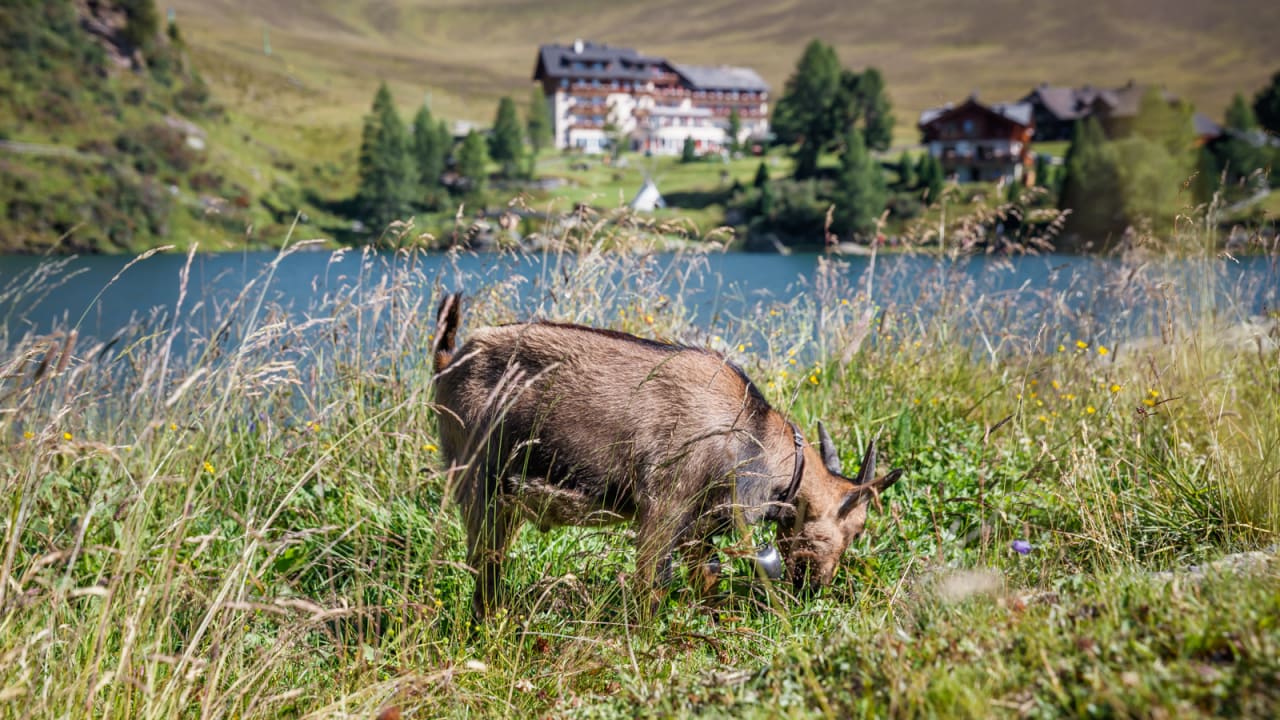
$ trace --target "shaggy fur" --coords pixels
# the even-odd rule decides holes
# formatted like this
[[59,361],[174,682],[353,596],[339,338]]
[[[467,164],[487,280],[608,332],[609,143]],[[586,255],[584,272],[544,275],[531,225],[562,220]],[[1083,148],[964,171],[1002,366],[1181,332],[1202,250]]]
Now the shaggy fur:
[[[741,370],[718,353],[574,325],[530,323],[476,329],[465,344],[454,351],[461,302],[455,294],[441,303],[435,364],[442,450],[457,475],[454,491],[467,532],[469,565],[478,573],[472,608],[481,617],[500,600],[501,563],[512,534],[526,519],[544,530],[558,525],[597,525],[629,520],[635,521],[638,551],[635,582],[640,589],[654,591],[669,579],[671,554],[679,547],[700,568],[710,556],[712,537],[731,528],[786,517],[799,529],[788,492],[811,496],[805,505],[816,510],[848,495],[850,483],[840,477],[838,489],[817,452],[805,443],[799,454],[791,426],[767,401]],[[787,534],[786,543],[812,555],[832,542],[805,542]],[[798,469],[804,469],[797,489],[791,482]],[[817,492],[828,485],[842,492]]]

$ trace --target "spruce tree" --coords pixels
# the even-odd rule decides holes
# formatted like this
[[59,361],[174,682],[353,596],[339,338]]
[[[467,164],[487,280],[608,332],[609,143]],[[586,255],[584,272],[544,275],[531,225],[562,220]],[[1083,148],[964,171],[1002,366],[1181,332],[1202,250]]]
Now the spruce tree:
[[930,203],[937,202],[940,198],[945,185],[945,173],[938,158],[926,151],[919,159],[916,172],[918,185],[925,191],[924,196],[926,201]]
[[1256,119],[1260,125],[1271,133],[1280,134],[1280,70],[1273,75],[1269,84],[1260,90],[1255,96],[1253,106]]
[[541,151],[553,144],[552,121],[551,113],[545,95],[540,86],[532,89],[526,122],[526,132],[528,136],[531,151],[530,168],[530,175],[532,176],[537,156]]
[[489,159],[484,138],[473,129],[467,135],[459,148],[456,167],[459,174],[467,180],[469,191],[478,192],[483,189],[486,177],[486,166]]
[[123,29],[122,36],[131,46],[149,52],[153,46],[159,30],[159,16],[154,0],[120,0],[119,5],[125,16],[125,25]]
[[1192,159],[1192,152],[1196,139],[1190,108],[1181,102],[1170,103],[1159,89],[1152,87],[1145,92],[1140,100],[1137,114],[1132,122],[1133,134],[1145,138],[1162,146],[1175,160],[1183,164],[1189,169]]
[[691,137],[686,137],[682,146],[681,163],[690,163],[695,162],[698,158],[695,140]]
[[899,175],[898,184],[899,189],[904,190],[910,190],[915,188],[918,182],[915,163],[912,159],[908,151],[903,151],[897,166]]
[[833,112],[832,104],[840,92],[841,68],[834,49],[815,38],[806,47],[775,106],[772,122],[773,129],[780,142],[794,146],[793,155],[796,161],[795,179],[804,179],[817,175],[819,154],[840,132],[840,118]]
[[359,182],[357,193],[357,206],[367,222],[379,230],[391,222],[408,216],[410,200],[417,185],[417,179],[409,151],[409,140],[387,85],[383,82],[376,92],[370,115],[365,118],[358,164]]
[[518,164],[523,154],[522,128],[517,113],[515,105],[511,98],[503,96],[499,103],[493,127],[489,139],[489,154],[492,159],[500,164],[503,177],[510,178],[515,176]]
[[762,160],[759,164],[753,180],[753,186],[757,188],[761,188],[770,182],[771,176],[766,162]]
[[865,235],[874,231],[879,217],[885,209],[887,197],[883,176],[879,164],[869,154],[861,131],[852,127],[846,135],[844,152],[841,161],[841,169],[836,181],[832,199],[835,206],[833,227],[838,235],[847,237],[851,234]]
[[1068,219],[1068,226],[1090,241],[1100,239],[1115,229],[1123,220],[1122,191],[1114,154],[1096,117],[1075,124],[1067,154],[1065,174],[1058,207],[1072,212]]
[[728,120],[726,149],[732,154],[738,152],[739,148],[739,136],[742,128],[741,117],[737,109],[733,108],[730,112]]
[[1246,132],[1258,128],[1258,121],[1253,109],[1248,104],[1242,94],[1236,93],[1226,111],[1225,116],[1225,124],[1227,128]]
[[881,151],[887,150],[891,146],[894,120],[890,103],[885,90],[885,83],[879,70],[869,66],[860,76],[858,84],[859,102],[861,106],[861,115],[866,143],[868,148]]
[[1047,189],[1051,191],[1054,189],[1053,174],[1053,166],[1050,164],[1048,156],[1042,153],[1036,153],[1034,166],[1035,182],[1036,186]]
[[433,119],[428,107],[424,103],[415,115],[412,124],[412,151],[418,184],[417,199],[424,207],[430,209],[438,208],[441,194],[440,179],[444,169],[447,147],[439,132],[439,126]]

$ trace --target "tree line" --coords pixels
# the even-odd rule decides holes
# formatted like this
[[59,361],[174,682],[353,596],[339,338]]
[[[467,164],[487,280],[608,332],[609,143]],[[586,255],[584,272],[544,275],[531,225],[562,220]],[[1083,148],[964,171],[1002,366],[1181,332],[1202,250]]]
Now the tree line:
[[376,90],[370,113],[364,119],[357,165],[358,181],[353,208],[365,222],[378,230],[418,212],[432,212],[444,209],[451,199],[482,199],[490,163],[498,164],[498,176],[505,179],[531,175],[538,153],[552,143],[550,117],[544,95],[534,88],[523,123],[511,97],[500,98],[492,129],[487,136],[473,129],[457,142],[445,121],[434,117],[427,103],[420,106],[407,127],[401,118],[386,82]]

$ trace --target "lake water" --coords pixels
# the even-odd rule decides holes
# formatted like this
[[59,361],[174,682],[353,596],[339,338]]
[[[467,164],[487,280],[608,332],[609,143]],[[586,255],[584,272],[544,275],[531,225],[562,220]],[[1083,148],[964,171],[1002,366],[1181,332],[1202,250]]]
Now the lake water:
[[[283,257],[271,252],[197,255],[192,261],[182,306],[184,321],[198,331],[202,313],[210,319],[252,279],[268,301],[302,312],[320,298],[356,284],[372,288],[386,276],[411,268],[424,295],[434,286],[472,293],[515,277],[525,279],[512,290],[525,307],[536,307],[549,287],[548,274],[563,272],[566,258],[547,255],[427,254],[296,252]],[[131,322],[161,324],[179,301],[186,256],[169,254],[134,262],[130,257],[96,256],[54,260],[26,257],[0,257],[0,322],[11,339],[26,332],[47,332],[56,326],[77,326],[81,335],[106,339]],[[954,261],[916,255],[883,255],[877,258],[871,291],[880,304],[906,307],[935,301],[921,299],[921,288],[939,283],[968,285],[972,297],[1010,299],[1031,318],[1041,311],[1068,309],[1073,318],[1094,318],[1134,312],[1135,295],[1123,286],[1151,272],[1116,260],[1054,255],[995,258],[979,256]],[[747,305],[811,292],[820,256],[726,253],[702,255],[672,254],[650,256],[646,272],[672,275],[663,287],[684,296],[701,324],[715,325],[717,318],[745,311]],[[1280,308],[1280,270],[1274,257],[1250,257],[1161,266],[1161,276],[1150,285],[1166,295],[1193,294],[1202,286],[1205,274],[1214,276],[1213,300],[1239,314],[1257,314]],[[847,257],[839,273],[854,289],[866,289],[868,257]],[[699,267],[683,283],[674,279],[691,262]]]

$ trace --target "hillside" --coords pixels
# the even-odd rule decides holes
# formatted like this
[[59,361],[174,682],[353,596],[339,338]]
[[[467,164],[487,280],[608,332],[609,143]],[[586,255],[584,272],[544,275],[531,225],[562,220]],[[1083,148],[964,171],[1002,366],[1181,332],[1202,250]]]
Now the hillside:
[[212,95],[192,57],[179,26],[168,26],[148,0],[21,0],[0,6],[0,216],[0,253],[136,252],[166,243],[182,248],[196,242],[206,251],[277,243],[302,205],[290,153],[256,139],[247,126]]
[[[689,62],[749,64],[780,89],[806,40],[815,36],[833,44],[846,64],[880,66],[899,112],[900,138],[909,141],[917,112],[977,89],[989,99],[1011,99],[1042,81],[1063,84],[1118,84],[1130,79],[1164,84],[1216,118],[1236,91],[1252,92],[1280,63],[1273,32],[1280,24],[1280,5],[1262,0],[1212,4],[1147,0],[1061,2],[1012,0],[949,2],[942,0],[872,0],[855,4],[818,0],[712,0],[696,3],[656,0],[640,3],[612,0],[387,0],[351,4],[332,0],[274,2],[175,0],[172,4],[189,33],[199,64],[228,102],[263,118],[282,118],[311,125],[355,125],[368,104],[376,78],[387,78],[402,103],[415,103],[429,92],[433,106],[444,115],[489,122],[498,96],[526,92],[538,43],[583,38],[629,45]],[[268,32],[272,56],[263,56],[264,31]]]

